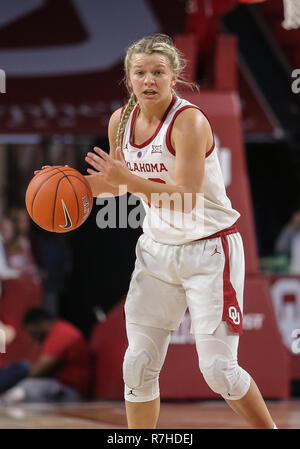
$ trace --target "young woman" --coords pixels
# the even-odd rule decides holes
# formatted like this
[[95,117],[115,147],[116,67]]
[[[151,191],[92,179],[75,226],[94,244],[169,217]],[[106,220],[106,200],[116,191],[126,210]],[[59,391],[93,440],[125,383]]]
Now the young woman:
[[205,115],[194,105],[176,95],[174,89],[180,78],[184,63],[171,39],[164,35],[154,35],[140,40],[128,49],[125,59],[125,78],[130,97],[127,106],[114,112],[109,123],[110,155],[97,147],[85,157],[91,167],[87,176],[95,197],[105,191],[117,196],[120,185],[127,185],[127,191],[142,198],[146,211],[143,227],[144,233],[139,239],[136,250],[137,258],[125,306],[126,326],[129,345],[125,355],[123,367],[128,428],[155,428],[159,414],[159,374],[165,358],[172,331],[178,327],[188,306],[190,312],[201,372],[211,389],[223,396],[229,405],[252,426],[258,428],[276,428],[256,384],[247,372],[237,364],[238,337],[241,332],[244,277],[244,256],[242,240],[235,224],[240,214],[233,209],[226,194],[211,127]]

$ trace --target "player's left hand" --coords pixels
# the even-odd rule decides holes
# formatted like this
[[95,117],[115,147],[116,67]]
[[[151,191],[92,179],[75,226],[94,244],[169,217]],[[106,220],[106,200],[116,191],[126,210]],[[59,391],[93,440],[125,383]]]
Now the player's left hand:
[[117,186],[127,184],[128,177],[130,176],[130,172],[127,166],[125,161],[120,147],[116,147],[116,155],[115,159],[114,159],[99,147],[94,147],[95,153],[88,152],[85,159],[87,163],[91,165],[94,169],[87,168],[88,174],[97,174],[103,177],[104,181],[113,186]]

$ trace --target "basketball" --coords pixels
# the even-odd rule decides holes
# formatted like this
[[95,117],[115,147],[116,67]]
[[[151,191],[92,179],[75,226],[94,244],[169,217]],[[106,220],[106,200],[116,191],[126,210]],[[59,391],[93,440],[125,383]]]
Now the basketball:
[[71,231],[82,225],[91,213],[93,201],[92,193],[89,185],[84,176],[76,170],[67,166],[53,166],[44,169],[39,173],[33,177],[28,186],[26,193],[25,200],[27,211],[34,222],[42,228],[51,232],[62,233]]

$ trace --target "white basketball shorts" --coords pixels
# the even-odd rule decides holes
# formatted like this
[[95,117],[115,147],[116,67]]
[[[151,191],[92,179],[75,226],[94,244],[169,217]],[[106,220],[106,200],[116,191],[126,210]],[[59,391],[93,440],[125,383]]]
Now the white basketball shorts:
[[226,322],[233,333],[242,334],[242,319],[244,280],[245,273],[244,252],[242,239],[235,226],[208,238],[181,245],[168,245],[159,243],[144,234],[139,238],[136,249],[137,258],[125,304],[125,314],[127,322],[151,326],[175,331],[179,326],[188,306],[191,318],[191,333],[212,334],[218,326],[222,320]]

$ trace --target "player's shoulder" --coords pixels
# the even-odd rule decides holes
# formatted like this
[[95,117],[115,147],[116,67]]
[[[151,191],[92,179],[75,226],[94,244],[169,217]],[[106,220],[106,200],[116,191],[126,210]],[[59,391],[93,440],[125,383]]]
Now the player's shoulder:
[[174,129],[178,129],[180,131],[188,132],[194,130],[198,130],[204,132],[211,132],[211,127],[208,119],[204,112],[196,106],[191,104],[187,104],[180,110],[176,117],[174,124]]
[[122,106],[114,111],[111,116],[109,120],[108,129],[109,133],[111,133],[115,134],[117,131],[121,118],[122,113],[124,109],[124,106]]
[[109,123],[113,125],[114,124],[119,124],[121,117],[121,115],[126,105],[115,110],[112,114],[110,118]]

